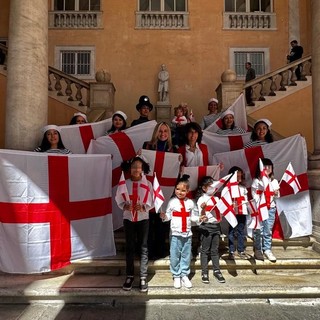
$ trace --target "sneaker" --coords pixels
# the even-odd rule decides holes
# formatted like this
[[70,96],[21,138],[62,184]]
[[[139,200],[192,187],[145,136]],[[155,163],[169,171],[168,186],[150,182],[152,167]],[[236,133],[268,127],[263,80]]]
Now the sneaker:
[[134,277],[132,276],[127,276],[127,277],[124,284],[123,285],[123,290],[128,291],[130,291],[132,289],[132,285],[134,280]]
[[192,288],[192,284],[188,277],[187,276],[183,276],[181,279],[182,284],[187,288]]
[[267,259],[272,262],[276,262],[276,258],[273,254],[271,250],[266,250],[264,253]]
[[240,258],[243,259],[247,259],[247,256],[245,252],[240,252],[239,255]]
[[261,251],[259,250],[255,250],[254,253],[254,257],[257,261],[258,260],[264,261],[264,257]]
[[214,276],[217,280],[219,283],[225,283],[225,279],[222,274],[220,270],[215,270],[214,272]]
[[201,279],[203,283],[208,284],[210,283],[208,273],[202,273]]
[[229,255],[229,259],[234,260],[235,259],[235,255],[234,252],[230,252]]
[[147,292],[148,290],[148,283],[146,278],[140,278],[140,284],[139,289],[140,287],[140,292]]
[[181,288],[181,278],[179,277],[175,277],[174,280],[174,288],[179,289]]

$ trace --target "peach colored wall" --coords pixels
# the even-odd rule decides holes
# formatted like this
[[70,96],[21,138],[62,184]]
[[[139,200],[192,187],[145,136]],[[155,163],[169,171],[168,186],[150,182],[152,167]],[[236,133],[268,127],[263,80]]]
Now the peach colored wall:
[[198,1],[189,1],[189,12],[190,30],[135,30],[135,14],[137,1],[127,1],[110,0],[102,2],[104,30],[49,30],[49,63],[54,64],[54,49],[56,45],[94,45],[96,49],[96,70],[103,68],[110,72],[116,89],[115,108],[124,110],[129,115],[129,122],[138,115],[134,107],[140,95],[145,94],[149,95],[154,104],[157,99],[157,74],[163,62],[167,65],[170,76],[170,100],[172,105],[176,106],[182,101],[187,101],[193,108],[197,120],[206,112],[207,99],[215,95],[215,89],[220,82],[220,78],[223,71],[229,68],[229,47],[270,47],[271,70],[276,69],[286,63],[285,57],[288,51],[289,44],[288,33],[288,0],[274,1],[277,15],[277,31],[227,31],[222,29],[223,21],[223,1],[202,0],[200,6]]
[[6,87],[7,89],[6,80],[6,76],[0,73],[0,148],[4,148],[5,142],[5,114],[6,96]]
[[255,119],[266,118],[271,120],[273,130],[284,136],[290,136],[299,133],[306,138],[307,146],[309,152],[313,152],[313,130],[312,123],[313,125],[312,116],[312,87],[311,85],[285,98],[274,103],[266,108],[259,110],[249,115]]
[[8,0],[1,0],[0,8],[1,6],[0,13],[0,37],[2,38],[6,38],[8,37],[9,19],[9,5],[10,1]]

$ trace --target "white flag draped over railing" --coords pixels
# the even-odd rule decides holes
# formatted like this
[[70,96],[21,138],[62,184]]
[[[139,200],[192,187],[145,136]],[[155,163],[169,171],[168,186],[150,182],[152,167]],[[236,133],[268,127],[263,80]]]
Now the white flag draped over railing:
[[232,166],[237,166],[243,169],[246,177],[246,186],[250,188],[258,163],[259,158],[267,158],[271,159],[274,165],[275,176],[279,181],[282,174],[290,161],[296,170],[296,174],[302,189],[295,195],[292,189],[284,181],[280,185],[280,198],[276,199],[277,208],[282,228],[283,234],[286,238],[290,238],[308,235],[312,234],[312,220],[311,209],[307,176],[307,151],[305,139],[299,135],[294,136],[261,146],[228,152],[220,153],[214,155],[214,161],[218,163],[222,162],[224,165],[224,169],[223,173],[227,172]]
[[71,261],[82,258],[91,258],[115,255],[115,249],[112,220],[111,191],[111,155],[73,155],[65,156],[54,154],[4,150],[0,150],[0,271],[15,273],[39,273],[58,269],[68,265]]

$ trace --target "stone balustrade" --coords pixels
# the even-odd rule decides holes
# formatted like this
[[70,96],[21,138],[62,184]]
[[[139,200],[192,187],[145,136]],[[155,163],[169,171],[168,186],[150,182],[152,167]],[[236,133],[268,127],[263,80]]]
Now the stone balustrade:
[[150,12],[144,11],[136,12],[136,28],[139,29],[189,29],[189,12],[158,12],[154,11]]
[[64,96],[68,97],[67,101],[77,101],[79,106],[89,106],[89,93],[90,87],[89,83],[85,82],[74,77],[66,74],[57,69],[53,68],[54,67],[49,67],[48,74],[48,91],[57,91],[57,96]]
[[85,28],[102,28],[102,12],[96,11],[49,11],[49,28],[80,28],[78,29]]
[[224,29],[252,29],[261,30],[259,29],[268,30],[276,30],[276,13],[262,12],[225,12],[223,17]]
[[297,80],[295,72],[296,68],[300,65],[301,69],[301,81],[305,81],[307,80],[306,76],[311,75],[312,59],[310,54],[309,56],[302,58],[272,72],[260,77],[250,81],[244,84],[243,89],[251,86],[253,89],[253,100],[265,101],[265,96],[276,96],[276,91],[287,91],[286,86],[297,86]]

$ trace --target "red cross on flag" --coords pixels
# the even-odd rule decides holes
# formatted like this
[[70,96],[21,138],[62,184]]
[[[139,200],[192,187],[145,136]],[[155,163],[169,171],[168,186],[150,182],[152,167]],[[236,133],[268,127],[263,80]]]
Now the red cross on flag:
[[113,211],[113,225],[115,230],[123,226],[123,215],[121,210],[114,201],[118,184],[122,171],[120,166],[124,160],[128,160],[136,156],[137,152],[142,146],[145,140],[150,142],[154,128],[157,122],[153,120],[129,128],[121,132],[115,133],[107,136],[103,136],[95,140],[91,140],[87,153],[88,154],[112,154],[112,187],[113,201],[112,205]]
[[92,139],[96,139],[102,136],[104,136],[107,131],[111,128],[112,124],[112,118],[111,118],[97,122],[78,125],[74,125],[60,126],[61,132],[61,137],[65,147],[72,151],[73,154],[84,154],[86,153]]
[[296,175],[292,165],[291,162],[290,162],[287,167],[281,180],[282,181],[284,181],[290,185],[294,192],[294,194],[298,193],[301,189],[301,187],[298,179]]
[[249,201],[248,201],[247,205],[248,213],[249,214],[247,218],[247,228],[250,229],[250,231],[248,233],[249,237],[252,232],[251,230],[253,230],[262,228],[261,227],[262,218],[258,210],[256,203],[254,199],[253,199]]
[[127,202],[128,204],[130,201],[129,193],[128,191],[125,179],[124,174],[122,171],[121,176],[118,185],[116,193],[115,200],[118,206]]
[[276,220],[273,237],[283,238],[284,234],[289,238],[304,236],[312,234],[312,217],[307,175],[307,151],[305,139],[299,135],[295,135],[284,139],[260,146],[234,151],[215,154],[213,158],[214,162],[224,164],[224,169],[222,174],[226,172],[233,166],[237,166],[244,170],[246,181],[246,188],[250,189],[255,173],[259,158],[268,158],[272,160],[274,167],[275,178],[279,181],[289,162],[291,162],[296,171],[297,178],[301,187],[300,191],[296,195],[288,184],[283,181],[280,185],[280,198],[276,199],[277,212],[282,214]]
[[1,242],[0,251],[0,270],[5,272],[18,273],[36,273],[54,270],[67,266],[74,260],[82,258],[90,258],[115,255],[115,250],[112,221],[111,194],[111,157],[107,155],[72,155],[66,156],[42,153],[0,150],[0,223],[1,229],[0,238]]
[[159,212],[161,207],[165,200],[163,193],[160,186],[155,172],[154,173],[153,185],[154,203],[155,211],[158,212]]
[[221,194],[221,197],[217,204],[217,207],[220,212],[232,227],[234,228],[238,223],[234,209],[231,195],[229,190],[227,188],[225,193]]
[[239,185],[237,179],[237,172],[239,171],[235,171],[228,182],[227,181],[227,186],[230,192],[231,196],[233,199],[238,198],[241,196],[240,193]]

